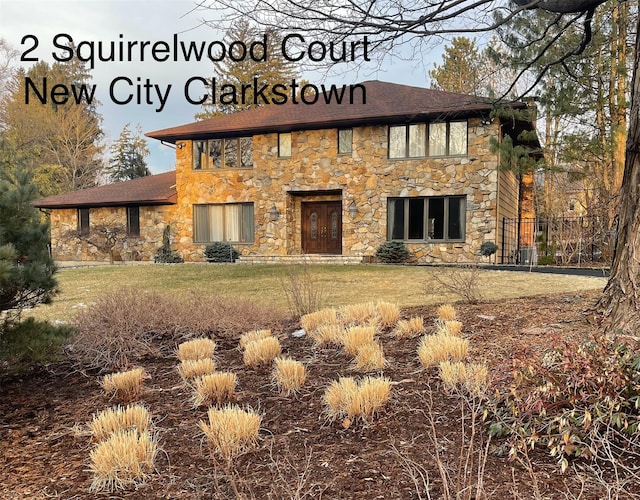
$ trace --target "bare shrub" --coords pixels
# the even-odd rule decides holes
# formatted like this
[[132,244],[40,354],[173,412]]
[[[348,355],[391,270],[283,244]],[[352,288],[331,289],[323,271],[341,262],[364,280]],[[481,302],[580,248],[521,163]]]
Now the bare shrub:
[[383,329],[393,327],[398,320],[400,315],[400,309],[397,304],[381,301],[376,304],[379,327]]
[[194,360],[187,360],[182,362],[177,366],[177,370],[180,376],[183,381],[189,381],[202,376],[211,374],[215,372],[215,363],[213,359],[209,358]]
[[101,370],[120,370],[146,358],[173,355],[172,346],[194,337],[235,337],[237,332],[276,327],[284,318],[282,314],[270,307],[252,301],[220,296],[203,296],[194,292],[185,298],[166,297],[159,294],[132,289],[123,290],[103,296],[93,305],[80,312],[75,321],[77,333],[67,352],[73,361],[85,368],[95,368]]
[[293,265],[284,267],[285,272],[279,278],[280,284],[286,297],[290,312],[296,317],[300,317],[318,310],[322,308],[322,286],[319,280],[313,276],[310,270],[310,266],[305,262],[302,266]]
[[342,341],[343,347],[346,353],[351,356],[356,356],[359,347],[365,344],[374,343],[374,338],[376,330],[374,326],[353,326],[346,329],[342,337]]
[[263,329],[261,330],[254,330],[241,335],[239,341],[239,348],[244,349],[248,343],[257,340],[272,336],[272,331],[269,329]]
[[178,344],[177,357],[180,361],[195,360],[210,358],[212,358],[217,344],[212,340],[208,338],[197,338]]
[[318,327],[310,336],[316,345],[320,346],[328,344],[339,345],[343,344],[344,329],[341,325],[335,324],[326,324]]
[[480,287],[480,279],[481,273],[478,265],[468,265],[466,266],[444,266],[432,269],[426,281],[424,290],[428,296],[446,294],[452,294],[467,303],[471,304],[475,304],[479,302],[481,298]]
[[390,379],[382,377],[366,377],[358,383],[350,377],[344,377],[334,382],[324,391],[323,400],[329,418],[346,417],[346,427],[351,423],[349,419],[356,418],[367,420],[372,418],[379,409],[383,407],[389,398],[391,387]]
[[194,394],[193,399],[194,407],[198,407],[207,404],[215,403],[220,404],[233,398],[237,382],[237,378],[236,374],[229,372],[215,372],[195,378],[193,382]]
[[107,439],[98,444],[90,453],[90,469],[94,476],[90,488],[93,493],[102,491],[113,492],[118,489],[123,489],[141,484],[147,479],[148,473],[152,471],[158,449],[157,441],[147,431],[140,433],[136,430],[129,430],[120,432],[112,435]]
[[282,394],[289,394],[299,391],[306,381],[307,373],[304,365],[299,361],[288,358],[276,358],[274,362],[274,368],[272,374],[272,379]]
[[208,409],[208,422],[200,420],[197,424],[207,438],[212,448],[224,458],[230,460],[257,442],[258,434],[261,423],[261,416],[250,409],[243,410],[236,405],[227,405],[220,409],[212,408]]
[[102,411],[95,415],[89,425],[92,434],[95,441],[102,441],[119,432],[129,430],[134,430],[141,434],[149,429],[151,422],[151,416],[147,408],[141,405],[129,405],[125,407],[119,406]]
[[354,360],[355,368],[361,371],[366,371],[379,370],[384,368],[386,364],[382,345],[376,342],[363,344],[358,347]]
[[418,347],[418,355],[422,365],[425,367],[437,366],[440,362],[449,360],[455,362],[463,361],[467,354],[469,341],[465,339],[448,335],[439,334],[435,335],[425,335],[421,340]]
[[415,316],[405,320],[401,320],[397,322],[395,327],[392,333],[394,337],[399,338],[404,338],[413,337],[423,333],[424,331],[424,318],[421,316]]
[[105,375],[101,381],[101,386],[106,394],[121,401],[130,401],[136,398],[140,393],[142,389],[143,381],[145,374],[143,368],[137,368],[132,370]]
[[319,328],[326,325],[338,325],[337,311],[332,308],[325,308],[320,310],[303,315],[300,319],[301,326],[308,334],[312,334]]
[[243,356],[243,361],[246,366],[253,367],[270,364],[281,352],[281,346],[279,340],[274,337],[268,337],[256,340],[246,344]]

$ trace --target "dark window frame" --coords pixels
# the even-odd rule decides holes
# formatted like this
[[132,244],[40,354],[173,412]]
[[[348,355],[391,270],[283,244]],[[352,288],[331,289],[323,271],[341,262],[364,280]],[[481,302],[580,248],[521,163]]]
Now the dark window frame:
[[[468,156],[468,120],[449,120],[451,121],[419,122],[407,124],[397,124],[388,126],[387,145],[388,159],[395,160],[423,158],[454,157],[463,157]],[[442,154],[432,154],[430,148],[431,126],[445,124],[445,152]],[[424,150],[424,155],[410,155],[411,147],[411,136],[410,131],[412,126],[418,126],[425,125]],[[452,138],[451,125],[463,123],[466,125],[465,140],[465,151],[462,153],[451,153]],[[404,145],[404,154],[397,156],[391,156],[391,129],[400,129],[404,127],[404,134],[405,138]]]
[[[208,139],[192,141],[192,169],[198,171],[227,170],[250,169],[254,168],[253,161],[253,139],[250,135],[241,137]],[[235,145],[235,159],[231,165],[227,160],[227,156]],[[250,154],[250,163],[244,161]],[[213,144],[218,144],[217,148],[213,148]]]
[[85,236],[90,233],[90,208],[77,208],[77,229],[79,234]]
[[134,206],[126,206],[127,226],[127,236],[132,237],[140,237],[140,207],[136,205]]
[[[387,202],[387,241],[401,241],[409,243],[418,243],[422,242],[435,243],[444,242],[461,243],[466,241],[466,217],[467,195],[451,195],[449,196],[412,197],[388,197]],[[459,200],[458,211],[459,215],[458,222],[458,227],[461,237],[456,239],[449,234],[455,230],[455,220],[450,217],[452,210],[452,203]],[[437,221],[437,204],[442,200],[442,222]],[[391,203],[401,203],[400,210],[391,209]],[[442,237],[435,237],[435,233],[442,231]],[[419,235],[411,237],[411,233]],[[401,231],[402,237],[397,236]],[[400,220],[391,220],[395,218]]]

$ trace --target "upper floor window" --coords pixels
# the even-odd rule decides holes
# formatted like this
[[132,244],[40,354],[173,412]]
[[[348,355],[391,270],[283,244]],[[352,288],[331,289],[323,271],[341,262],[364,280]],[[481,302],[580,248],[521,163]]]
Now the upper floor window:
[[285,133],[278,133],[278,157],[291,157],[292,151],[292,143],[291,132]]
[[389,158],[416,158],[428,156],[451,156],[467,154],[467,121],[454,121],[450,122],[420,123],[405,125],[395,125],[389,127],[389,145],[388,154]]
[[216,139],[193,141],[193,169],[200,170],[226,168],[253,168],[253,141],[251,137],[241,137],[243,138]]
[[349,128],[350,129],[338,129],[338,154],[348,154],[352,153],[353,141],[353,129]]
[[140,213],[139,206],[131,206],[127,208],[127,236],[140,236]]
[[79,234],[84,235],[90,234],[89,233],[90,216],[89,218],[90,208],[79,208],[77,216],[78,220],[78,230]]
[[466,205],[466,196],[449,196],[447,197],[427,197],[389,198],[387,204],[387,236],[389,240],[426,241],[430,240],[449,241],[464,241],[465,237]]

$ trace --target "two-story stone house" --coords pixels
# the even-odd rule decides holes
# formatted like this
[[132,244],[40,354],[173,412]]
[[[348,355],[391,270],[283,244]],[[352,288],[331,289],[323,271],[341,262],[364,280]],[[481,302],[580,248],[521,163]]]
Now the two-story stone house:
[[[230,241],[247,260],[307,254],[333,255],[354,261],[369,260],[379,245],[388,240],[405,241],[417,262],[469,262],[477,260],[481,243],[489,240],[501,245],[501,219],[519,216],[519,181],[512,172],[501,169],[499,155],[490,144],[491,138],[501,139],[506,133],[515,139],[522,130],[533,130],[533,123],[513,119],[492,118],[493,103],[483,98],[370,80],[352,88],[354,102],[271,105],[148,133],[149,137],[176,146],[176,171],[171,173],[39,200],[35,206],[51,210],[53,257],[74,260],[105,258],[89,251],[86,242],[62,237],[64,227],[91,230],[91,225],[121,218],[122,224],[135,229],[123,245],[122,258],[151,259],[166,224],[171,224],[173,247],[188,261],[201,261],[206,244],[217,241]],[[152,204],[143,193],[145,185],[167,184]],[[525,103],[512,103],[510,109],[525,109]],[[137,193],[118,200],[114,193]]]

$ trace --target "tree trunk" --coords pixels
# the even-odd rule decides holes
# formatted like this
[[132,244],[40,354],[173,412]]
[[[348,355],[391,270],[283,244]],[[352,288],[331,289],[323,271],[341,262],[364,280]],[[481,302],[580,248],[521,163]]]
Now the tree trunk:
[[[631,95],[631,108],[626,146],[626,158],[621,191],[617,241],[610,277],[597,308],[606,318],[611,333],[619,332],[640,337],[640,70],[640,35],[636,35],[635,56]],[[636,34],[640,32],[640,16],[639,18]]]

